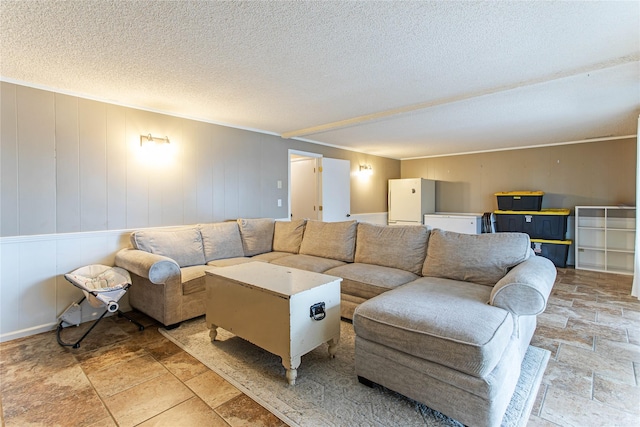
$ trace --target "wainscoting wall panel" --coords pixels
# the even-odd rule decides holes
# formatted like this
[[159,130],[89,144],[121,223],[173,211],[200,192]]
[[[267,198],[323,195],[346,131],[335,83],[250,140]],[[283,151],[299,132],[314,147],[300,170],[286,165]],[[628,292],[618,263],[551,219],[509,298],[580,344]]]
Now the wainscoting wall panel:
[[[78,301],[83,295],[81,291],[66,280],[64,274],[86,265],[95,264],[113,265],[115,254],[119,249],[129,246],[129,231],[113,231],[12,237],[0,239],[0,267],[2,288],[0,294],[0,342],[50,330],[56,327],[58,318],[72,302]],[[94,308],[85,302],[82,306],[83,321],[91,320],[103,313],[103,308]],[[129,310],[127,294],[118,302],[124,311]]]

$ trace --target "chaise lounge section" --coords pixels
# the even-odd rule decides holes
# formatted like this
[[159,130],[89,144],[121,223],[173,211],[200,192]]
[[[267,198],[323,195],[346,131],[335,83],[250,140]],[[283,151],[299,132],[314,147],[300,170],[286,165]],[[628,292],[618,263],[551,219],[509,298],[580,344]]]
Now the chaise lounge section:
[[423,403],[467,425],[499,426],[519,379],[521,364],[536,327],[536,315],[544,311],[547,299],[555,279],[556,271],[547,259],[530,255],[530,243],[527,235],[515,233],[475,236],[433,230],[421,278],[364,302],[356,308],[353,319],[356,334],[355,353],[356,373],[363,384],[376,383]]

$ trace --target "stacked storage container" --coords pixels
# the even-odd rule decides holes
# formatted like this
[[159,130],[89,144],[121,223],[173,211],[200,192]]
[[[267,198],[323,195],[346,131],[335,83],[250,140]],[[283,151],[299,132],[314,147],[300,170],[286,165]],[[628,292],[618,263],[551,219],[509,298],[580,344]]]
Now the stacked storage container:
[[536,254],[550,259],[558,267],[566,267],[566,263],[570,246],[572,241],[566,240],[567,222],[570,211],[569,209],[541,209],[544,192],[540,191],[514,191],[495,193],[499,210],[495,211],[497,232],[526,232],[530,237],[533,249]]

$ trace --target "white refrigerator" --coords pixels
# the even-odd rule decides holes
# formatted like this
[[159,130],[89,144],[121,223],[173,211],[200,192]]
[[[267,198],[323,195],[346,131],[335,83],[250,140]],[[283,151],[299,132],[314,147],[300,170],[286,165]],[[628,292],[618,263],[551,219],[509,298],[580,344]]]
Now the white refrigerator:
[[388,183],[388,225],[421,225],[425,214],[435,213],[435,181],[419,178],[412,178],[410,179],[391,179]]

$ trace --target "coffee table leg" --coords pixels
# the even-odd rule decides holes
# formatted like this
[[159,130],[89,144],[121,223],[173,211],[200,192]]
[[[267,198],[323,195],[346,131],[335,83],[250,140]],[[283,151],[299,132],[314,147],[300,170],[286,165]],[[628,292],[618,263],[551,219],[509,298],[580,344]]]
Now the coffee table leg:
[[337,351],[339,339],[337,338],[333,338],[327,342],[328,346],[328,352],[331,358],[335,358],[335,355]]
[[297,369],[299,366],[302,358],[298,357],[292,357],[290,360],[282,359],[284,368],[286,369],[286,376],[287,380],[290,385],[295,385],[295,381],[297,377]]
[[209,325],[208,324],[208,328],[210,329],[209,335],[212,343],[215,339],[217,336],[217,326],[213,324]]

